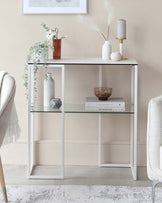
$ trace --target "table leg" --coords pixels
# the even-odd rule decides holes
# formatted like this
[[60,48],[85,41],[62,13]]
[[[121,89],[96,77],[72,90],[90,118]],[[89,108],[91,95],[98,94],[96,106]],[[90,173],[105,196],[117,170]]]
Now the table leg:
[[134,90],[134,180],[137,180],[137,122],[138,118],[137,120],[138,114],[138,65],[135,65],[134,67],[135,71],[134,69],[135,73],[134,78],[134,85],[135,89]]
[[64,149],[64,142],[65,126],[65,112],[64,114],[65,110],[65,65],[63,65],[62,68],[62,156],[61,171],[61,177],[64,178],[64,152],[65,154]]
[[[102,115],[103,114],[99,113],[99,129],[98,134],[99,132],[98,137],[98,165],[101,166],[102,162]],[[103,86],[102,85],[102,65],[100,65],[99,68],[99,87]]]
[[135,180],[137,180],[137,119],[138,113],[138,94],[138,66],[136,65],[134,66],[132,66],[132,83],[131,96],[131,100],[132,110],[134,110],[134,115],[131,115],[131,148],[131,167],[134,181]]

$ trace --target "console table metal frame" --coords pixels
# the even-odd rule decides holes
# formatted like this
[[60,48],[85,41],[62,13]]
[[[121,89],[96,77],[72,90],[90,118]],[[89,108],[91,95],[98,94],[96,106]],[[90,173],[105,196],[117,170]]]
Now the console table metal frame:
[[[34,105],[34,79],[33,63],[29,63],[28,74],[28,86],[29,84],[28,91],[28,169],[27,173],[29,179],[64,179],[64,136],[65,128],[64,124],[65,120],[65,113],[69,113],[65,109],[65,67],[69,65],[99,65],[99,86],[102,86],[102,65],[121,66],[127,66],[131,67],[131,109],[133,113],[131,115],[131,121],[130,144],[130,164],[103,164],[102,161],[102,113],[113,113],[111,112],[107,112],[103,111],[97,112],[99,114],[98,149],[98,163],[99,167],[127,167],[131,168],[133,179],[137,181],[137,124],[138,102],[138,62],[134,59],[124,60],[117,62],[108,61],[104,61],[98,58],[67,58],[59,60],[49,60],[47,63],[48,67],[61,68],[62,72],[62,105],[61,112],[62,120],[62,147],[61,176],[51,176],[33,175],[33,169],[35,165],[35,155],[34,132],[34,113],[37,113],[31,109]],[[41,67],[44,63],[40,63],[39,66]],[[95,113],[87,111],[86,113]],[[74,113],[80,113],[79,111]],[[120,113],[119,111],[115,113]]]

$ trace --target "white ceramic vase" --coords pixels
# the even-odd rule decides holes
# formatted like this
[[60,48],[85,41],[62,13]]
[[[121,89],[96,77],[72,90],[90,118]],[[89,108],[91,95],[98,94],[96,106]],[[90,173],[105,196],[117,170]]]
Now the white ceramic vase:
[[105,60],[110,60],[110,58],[112,47],[109,41],[105,41],[105,42],[102,47],[102,59]]
[[46,78],[44,80],[44,105],[45,107],[49,107],[50,105],[51,98],[52,100],[55,96],[55,82],[53,78],[52,79],[52,75],[51,73],[47,73],[46,76]]

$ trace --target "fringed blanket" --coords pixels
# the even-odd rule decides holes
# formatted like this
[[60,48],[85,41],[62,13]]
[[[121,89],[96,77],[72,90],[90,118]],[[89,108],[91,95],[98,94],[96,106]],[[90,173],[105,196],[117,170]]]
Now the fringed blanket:
[[[10,114],[9,122],[8,122],[4,120],[4,125],[8,126],[3,142],[3,144],[7,144],[12,143],[17,140],[17,139],[20,135],[20,127],[19,127],[17,114],[14,102],[13,103],[11,111],[11,116]],[[0,71],[0,94],[1,94],[1,90],[4,77],[8,74],[8,73],[4,71]],[[1,106],[0,108],[0,117],[1,115]],[[1,135],[1,130],[0,133]],[[0,96],[1,98],[1,95]]]

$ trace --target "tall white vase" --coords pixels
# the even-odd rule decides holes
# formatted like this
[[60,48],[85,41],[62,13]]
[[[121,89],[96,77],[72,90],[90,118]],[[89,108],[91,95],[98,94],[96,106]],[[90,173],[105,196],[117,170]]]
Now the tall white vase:
[[50,105],[50,100],[54,98],[55,96],[55,82],[53,78],[52,79],[52,75],[51,73],[47,73],[47,75],[45,79],[44,80],[44,105],[45,107],[49,107]]
[[105,41],[105,42],[102,47],[102,59],[105,60],[110,60],[110,57],[112,49],[111,45],[109,41]]

